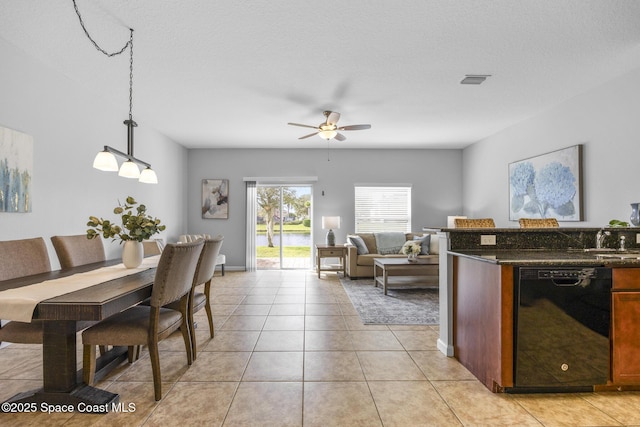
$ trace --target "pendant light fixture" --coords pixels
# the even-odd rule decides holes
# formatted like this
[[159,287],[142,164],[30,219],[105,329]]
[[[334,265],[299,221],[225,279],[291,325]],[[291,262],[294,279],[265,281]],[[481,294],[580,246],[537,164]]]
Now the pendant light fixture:
[[[119,52],[109,53],[102,49],[92,38],[86,29],[75,0],[73,0],[74,7],[82,28],[88,38],[99,51],[109,57],[115,56],[121,54],[128,48],[130,53],[129,70],[129,118],[123,122],[127,127],[127,153],[115,149],[105,145],[103,151],[100,151],[96,156],[93,163],[94,168],[104,171],[118,171],[119,176],[138,179],[140,182],[154,184],[158,183],[157,176],[150,164],[134,157],[134,129],[137,125],[132,116],[133,90],[133,29],[130,29],[130,39]],[[118,169],[118,164],[115,155],[126,159]],[[145,168],[141,173],[138,165],[144,166]]]

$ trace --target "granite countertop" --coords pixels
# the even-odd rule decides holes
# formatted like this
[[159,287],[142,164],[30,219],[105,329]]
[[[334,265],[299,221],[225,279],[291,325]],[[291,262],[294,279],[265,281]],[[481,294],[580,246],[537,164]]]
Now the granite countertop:
[[579,250],[464,250],[450,250],[449,253],[455,256],[462,256],[496,264],[507,265],[581,265],[604,266],[636,266],[640,267],[640,251],[612,251],[602,250],[598,252]]

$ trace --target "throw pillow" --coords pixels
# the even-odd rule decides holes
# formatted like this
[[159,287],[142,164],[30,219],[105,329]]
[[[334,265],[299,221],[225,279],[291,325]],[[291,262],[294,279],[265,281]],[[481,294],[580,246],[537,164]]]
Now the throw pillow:
[[360,236],[352,235],[348,235],[347,238],[349,242],[350,243],[357,248],[357,254],[360,255],[364,255],[369,253],[368,249],[364,241]]
[[431,236],[430,234],[426,234],[422,236],[414,236],[413,239],[415,241],[419,241],[419,242],[421,246],[421,250],[420,255],[429,255],[430,242]]

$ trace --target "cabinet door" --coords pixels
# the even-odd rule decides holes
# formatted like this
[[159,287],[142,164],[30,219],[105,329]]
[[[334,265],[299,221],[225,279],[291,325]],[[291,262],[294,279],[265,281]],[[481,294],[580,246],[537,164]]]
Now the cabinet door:
[[612,351],[612,379],[614,383],[623,384],[640,384],[640,327],[640,292],[612,292],[612,342],[613,346]]

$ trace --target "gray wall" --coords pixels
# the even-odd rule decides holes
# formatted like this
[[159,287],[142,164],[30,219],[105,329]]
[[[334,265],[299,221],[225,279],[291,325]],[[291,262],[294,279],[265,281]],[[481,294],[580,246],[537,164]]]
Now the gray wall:
[[[128,101],[124,98],[121,106],[113,107],[68,79],[27,56],[0,38],[0,55],[2,62],[0,69],[0,125],[31,135],[34,140],[34,166],[32,186],[33,211],[29,213],[0,213],[0,241],[43,236],[48,245],[53,269],[57,269],[59,265],[49,239],[52,235],[84,234],[89,214],[114,219],[112,212],[118,201],[129,195],[146,204],[151,214],[160,218],[168,227],[161,237],[172,242],[186,230],[186,191],[187,150],[146,126],[144,120],[134,116],[140,126],[135,130],[136,156],[152,164],[161,182],[157,185],[150,185],[119,177],[114,173],[101,172],[92,168],[92,160],[105,144],[126,152],[126,128],[122,123],[128,116]],[[108,258],[120,257],[121,249],[117,243],[105,241]]]
[[[229,266],[240,267],[245,265],[245,188],[244,177],[288,177],[317,176],[318,180],[314,185],[312,216],[315,222],[313,241],[323,243],[326,232],[319,227],[321,216],[338,215],[342,218],[341,229],[335,230],[337,243],[344,243],[347,234],[354,231],[354,183],[412,183],[412,224],[415,231],[421,230],[423,226],[441,226],[446,224],[446,216],[459,213],[462,209],[462,150],[331,150],[329,162],[326,150],[301,149],[297,150],[249,150],[235,149],[206,150],[189,150],[188,195],[188,228],[190,234],[223,234],[225,238],[223,249]],[[201,180],[226,178],[230,180],[229,220],[201,219]]]
[[636,70],[595,89],[567,101],[526,121],[505,130],[465,149],[463,159],[464,213],[471,217],[494,217],[497,226],[516,227],[517,223],[509,221],[508,210],[508,163],[577,144],[584,144],[583,170],[585,222],[563,222],[560,226],[604,226],[612,219],[629,220],[631,203],[640,201],[639,169],[640,145],[640,70]]

